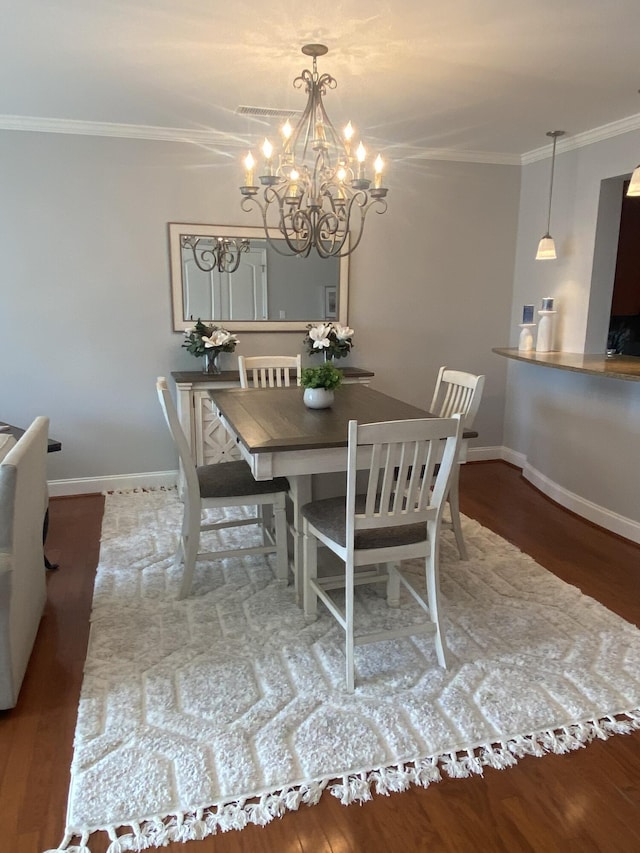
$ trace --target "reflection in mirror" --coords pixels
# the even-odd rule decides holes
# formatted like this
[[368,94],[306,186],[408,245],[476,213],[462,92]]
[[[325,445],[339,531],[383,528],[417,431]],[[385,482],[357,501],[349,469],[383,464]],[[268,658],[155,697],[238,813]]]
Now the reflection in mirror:
[[[181,246],[183,250],[190,249],[195,263],[201,271],[207,273],[217,269],[218,271],[232,273],[237,270],[241,260],[241,254],[248,251],[251,243],[248,239],[239,240],[217,237],[198,237],[194,235],[181,235]],[[183,252],[183,265],[190,260],[188,252]]]
[[199,318],[206,322],[221,322],[230,330],[268,331],[272,330],[293,331],[304,330],[308,323],[330,318],[347,324],[348,286],[348,258],[321,258],[314,255],[307,258],[281,255],[271,247],[261,228],[169,223],[169,232],[174,321],[174,330],[179,331],[188,327],[193,319]]

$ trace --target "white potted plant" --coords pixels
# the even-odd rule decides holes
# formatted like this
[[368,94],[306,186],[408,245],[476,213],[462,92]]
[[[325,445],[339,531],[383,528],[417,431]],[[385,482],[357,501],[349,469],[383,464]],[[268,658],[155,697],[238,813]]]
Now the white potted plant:
[[328,361],[317,367],[303,368],[301,372],[301,384],[304,389],[303,401],[307,407],[316,409],[330,407],[334,400],[334,390],[342,384],[343,374]]

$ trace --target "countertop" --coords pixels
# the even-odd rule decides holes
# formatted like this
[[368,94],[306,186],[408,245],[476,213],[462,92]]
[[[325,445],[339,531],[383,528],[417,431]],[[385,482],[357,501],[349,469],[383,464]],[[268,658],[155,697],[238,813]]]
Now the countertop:
[[516,348],[493,348],[491,352],[526,363],[558,369],[631,381],[640,381],[640,358],[620,355],[608,357],[604,354],[587,354],[560,352],[551,352],[541,353],[520,351]]

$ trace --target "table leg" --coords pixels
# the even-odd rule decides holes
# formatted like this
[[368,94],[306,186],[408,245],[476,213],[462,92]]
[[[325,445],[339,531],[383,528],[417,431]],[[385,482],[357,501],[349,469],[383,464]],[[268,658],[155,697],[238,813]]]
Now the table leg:
[[303,550],[303,524],[300,509],[304,504],[310,502],[312,498],[312,475],[288,475],[290,487],[289,492],[293,506],[293,517],[291,530],[293,541],[293,560],[292,569],[294,577],[294,586],[298,605],[302,606]]
[[[49,520],[49,510],[47,505],[43,525],[43,535],[42,539],[43,543],[43,548],[46,543],[46,539],[48,530]],[[45,568],[51,571],[55,570],[59,568],[59,564],[55,563],[51,563],[45,553],[44,558]]]

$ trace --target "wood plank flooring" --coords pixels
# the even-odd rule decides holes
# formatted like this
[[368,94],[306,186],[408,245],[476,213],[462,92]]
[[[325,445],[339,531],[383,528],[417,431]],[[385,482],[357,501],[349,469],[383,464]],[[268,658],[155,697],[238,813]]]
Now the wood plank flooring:
[[[252,827],[195,842],[168,845],[168,853],[393,853],[473,853],[477,851],[555,853],[637,853],[640,849],[640,732],[595,743],[567,755],[525,759],[506,771],[486,770],[484,776],[443,782],[386,797],[377,795],[368,804],[345,807],[326,792],[319,805],[288,814],[264,828]],[[17,708],[0,713],[0,852],[5,853],[39,853],[60,843],[63,833],[76,712],[86,648],[94,572],[98,559],[103,497],[92,495],[51,500],[48,555],[62,567],[48,576],[48,602]],[[461,483],[461,505],[464,512],[526,551],[548,569],[635,624],[640,625],[640,547],[593,526],[547,500],[521,477],[519,470],[499,461],[463,465]],[[91,842],[91,853],[105,853],[108,843],[103,836]]]

